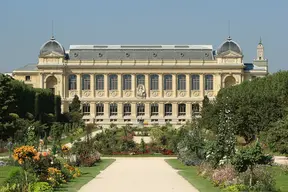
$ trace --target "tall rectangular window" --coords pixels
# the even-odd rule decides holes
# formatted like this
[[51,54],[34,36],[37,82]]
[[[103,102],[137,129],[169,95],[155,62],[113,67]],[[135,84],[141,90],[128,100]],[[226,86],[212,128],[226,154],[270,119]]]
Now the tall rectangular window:
[[145,114],[145,105],[143,104],[137,104],[137,116],[144,116]]
[[72,74],[70,75],[69,76],[69,81],[68,79],[69,83],[68,89],[71,90],[76,90],[77,88],[77,79],[76,75]]
[[192,76],[191,80],[192,78],[191,87],[192,85],[191,89],[194,90],[200,90],[200,79],[199,75],[192,75]]
[[96,106],[96,116],[103,116],[104,114],[104,104],[102,103],[97,103]]
[[86,74],[82,75],[82,90],[90,90],[90,76],[91,75]]
[[123,90],[131,90],[131,86],[132,88],[131,83],[132,85],[131,80],[131,75],[124,75],[123,78]]
[[96,88],[95,86],[96,90],[104,90],[104,75],[96,75],[95,79],[96,81]]
[[164,90],[172,90],[172,75],[164,75]]
[[123,108],[124,116],[130,116],[131,114],[131,105],[129,104],[124,104]]
[[88,103],[84,103],[82,106],[82,110],[84,115],[90,115],[90,104]]
[[205,75],[205,90],[213,90],[213,75]]
[[178,90],[186,90],[186,76],[182,74],[183,75],[178,75]]
[[164,107],[165,112],[165,116],[172,116],[172,104],[165,104],[165,109]]
[[116,103],[112,103],[111,105],[110,103],[110,116],[117,116],[118,113],[116,112],[118,112],[117,105]]
[[151,75],[150,78],[150,90],[158,90],[159,88],[159,83],[158,79],[159,79],[158,75]]
[[185,116],[186,114],[186,104],[179,104],[178,107],[178,116]]
[[141,85],[145,85],[145,76],[143,74],[139,74],[136,76],[137,82],[137,86],[136,84],[137,88],[141,83]]
[[118,79],[117,75],[113,74],[114,75],[110,75],[109,78],[109,90],[117,90],[118,88]]
[[158,116],[159,115],[159,111],[158,104],[154,103],[152,103],[151,106],[151,116]]

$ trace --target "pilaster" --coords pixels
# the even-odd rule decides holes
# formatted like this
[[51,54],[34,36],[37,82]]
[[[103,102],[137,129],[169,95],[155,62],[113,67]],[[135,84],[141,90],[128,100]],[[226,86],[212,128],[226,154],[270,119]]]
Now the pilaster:
[[81,79],[82,81],[81,74],[79,73],[75,76],[77,76],[77,91],[78,97],[81,97]]
[[176,97],[177,95],[177,74],[172,74],[172,85],[173,97]]
[[190,103],[186,103],[186,118],[189,119],[192,117],[192,111],[191,113],[192,109],[192,104]]
[[119,120],[123,119],[123,103],[122,102],[118,102],[117,113],[118,111],[118,118]]
[[122,97],[123,93],[122,95],[122,74],[118,74],[117,77],[118,75],[117,84],[118,82],[118,87],[119,97]]
[[109,82],[108,84],[109,79],[109,75],[108,74],[104,74],[104,95],[107,99],[109,96],[109,90],[108,92],[109,88]]
[[172,117],[178,117],[178,104],[176,103],[172,103]]
[[159,76],[159,97],[163,97],[163,74],[158,74]]
[[145,117],[150,118],[151,114],[150,116],[150,103],[145,103]]
[[150,97],[150,75],[149,74],[145,74],[145,83],[146,93],[146,97]]
[[186,74],[186,91],[187,97],[191,97],[191,88],[190,81],[191,83],[190,78],[190,74]]
[[90,102],[90,113],[91,115],[90,116],[94,118],[96,115],[96,102]]
[[131,118],[134,119],[136,118],[136,104],[137,103],[133,102],[131,104]]
[[109,118],[110,114],[110,106],[108,102],[104,102],[104,116],[105,118]]
[[159,118],[163,118],[164,116],[164,106],[163,102],[159,102],[158,104],[158,108],[159,114],[158,113]]
[[132,97],[135,97],[136,95],[136,75],[135,74],[131,74],[131,79],[132,93]]
[[94,99],[95,95],[95,75],[94,74],[90,74],[90,83],[91,81],[90,88],[91,94]]
[[204,74],[199,74],[200,80],[199,78],[200,90],[200,97],[204,97],[205,96],[204,93],[205,92],[204,89],[205,88],[204,83],[205,85],[204,78]]

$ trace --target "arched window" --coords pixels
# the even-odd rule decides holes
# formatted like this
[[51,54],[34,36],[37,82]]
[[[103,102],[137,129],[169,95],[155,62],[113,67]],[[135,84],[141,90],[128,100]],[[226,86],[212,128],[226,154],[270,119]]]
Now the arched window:
[[177,76],[178,78],[178,90],[186,90],[186,76],[182,74]]
[[172,75],[164,75],[164,90],[172,90]]
[[96,83],[95,86],[96,90],[104,90],[104,75],[96,75],[95,78]]
[[82,110],[84,115],[90,115],[90,104],[88,103],[84,103],[82,106]]
[[150,90],[158,90],[159,88],[159,79],[158,75],[154,74],[155,75],[151,75],[150,78]]
[[77,79],[76,75],[72,74],[70,75],[69,76],[69,90],[76,90],[77,88]]
[[200,109],[200,107],[198,103],[193,103],[192,106],[192,112],[195,114],[199,113]]
[[172,116],[172,104],[165,104],[164,109],[165,107],[165,116]]
[[123,90],[131,90],[131,75],[127,75],[129,74],[123,76]]
[[82,75],[82,90],[90,90],[90,76],[91,75],[86,74]]
[[145,114],[145,105],[141,103],[139,104],[137,104],[137,116],[144,116]]
[[178,116],[185,116],[186,114],[186,104],[179,104],[178,107]]
[[109,76],[109,90],[117,90],[118,88],[118,78],[116,74],[113,74]]
[[104,104],[102,103],[97,103],[96,106],[96,116],[103,116],[104,114]]
[[159,108],[157,103],[152,103],[151,106],[151,116],[158,116],[159,112]]
[[123,107],[124,116],[130,116],[131,114],[131,104],[125,103]]
[[191,79],[192,82],[191,83],[191,89],[194,90],[200,90],[200,79],[199,75],[192,75],[191,77],[192,81]]
[[141,84],[144,85],[145,85],[145,76],[142,74],[138,74],[136,78],[137,80],[137,85],[135,86],[139,87],[137,86]]
[[117,116],[117,110],[118,112],[117,105],[116,103],[112,103],[111,105],[110,103],[110,116]]
[[208,74],[210,75],[205,75],[205,90],[213,90],[213,75],[212,75]]

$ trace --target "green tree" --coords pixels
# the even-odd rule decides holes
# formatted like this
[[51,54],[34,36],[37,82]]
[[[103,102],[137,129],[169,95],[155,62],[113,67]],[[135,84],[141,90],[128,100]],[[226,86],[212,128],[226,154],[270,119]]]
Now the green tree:
[[237,153],[236,154],[232,162],[235,168],[239,173],[244,172],[248,170],[250,171],[250,179],[249,183],[250,187],[253,185],[252,180],[253,182],[253,177],[254,173],[253,172],[256,166],[256,165],[263,164],[263,165],[272,163],[272,156],[266,155],[264,154],[260,145],[258,141],[256,143],[242,149]]
[[72,101],[72,102],[69,107],[70,108],[70,112],[76,112],[80,113],[81,111],[81,101],[80,101],[78,96],[76,95],[75,95]]

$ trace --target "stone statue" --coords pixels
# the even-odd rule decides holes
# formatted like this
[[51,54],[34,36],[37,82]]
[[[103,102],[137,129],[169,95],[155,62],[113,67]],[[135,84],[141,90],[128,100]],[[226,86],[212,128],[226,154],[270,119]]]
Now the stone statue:
[[143,98],[146,96],[145,90],[145,86],[143,84],[139,84],[137,88],[137,96]]

